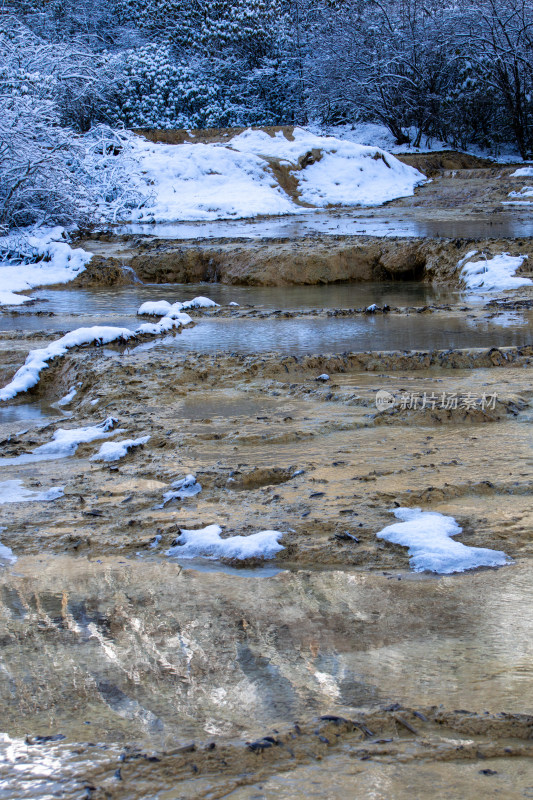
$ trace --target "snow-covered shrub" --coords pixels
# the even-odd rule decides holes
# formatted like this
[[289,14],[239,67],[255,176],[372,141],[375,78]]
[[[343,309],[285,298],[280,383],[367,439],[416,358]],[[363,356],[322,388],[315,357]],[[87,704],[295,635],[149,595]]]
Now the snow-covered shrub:
[[[97,66],[91,68],[89,54],[64,46],[54,47],[31,32],[13,16],[0,17],[0,95],[2,99],[2,112],[0,116],[0,225],[6,228],[26,226],[40,223],[85,224],[98,218],[98,205],[106,202],[112,212],[140,203],[142,199],[128,189],[128,176],[134,167],[127,155],[132,136],[99,124],[83,135],[65,125],[68,114],[82,118],[98,93],[95,84],[98,73]],[[89,104],[87,99],[92,92],[93,100]]]
[[206,74],[205,65],[200,58],[182,61],[176,60],[170,45],[151,43],[135,50],[128,50],[116,58],[117,68],[122,70],[118,79],[116,93],[116,116],[118,121],[129,127],[156,128],[212,127],[218,125],[224,110],[219,100],[220,90],[212,75]]

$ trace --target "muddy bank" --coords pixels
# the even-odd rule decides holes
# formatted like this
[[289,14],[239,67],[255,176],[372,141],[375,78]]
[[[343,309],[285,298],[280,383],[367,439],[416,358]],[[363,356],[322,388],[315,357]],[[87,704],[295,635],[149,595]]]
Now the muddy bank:
[[[65,486],[65,496],[51,504],[5,505],[2,541],[19,553],[74,552],[95,556],[116,552],[148,554],[172,546],[180,527],[194,528],[216,523],[225,525],[225,535],[251,533],[259,529],[284,530],[284,547],[276,563],[358,565],[369,569],[408,568],[406,549],[378,541],[374,534],[390,522],[392,505],[420,505],[456,515],[465,529],[465,543],[505,550],[512,558],[532,550],[527,528],[532,515],[526,484],[532,479],[529,446],[524,438],[532,397],[530,381],[531,347],[491,349],[461,352],[359,353],[336,356],[293,357],[183,354],[162,345],[160,349],[112,348],[73,351],[46,371],[33,396],[50,405],[76,386],[76,396],[66,408],[72,419],[47,420],[22,431],[15,420],[4,427],[1,464],[11,477],[47,485],[50,463],[20,464],[12,460],[49,441],[56,428],[94,424],[112,414],[128,437],[150,436],[149,443],[114,465],[99,464],[88,460],[100,444],[80,445],[75,458],[54,461],[54,478]],[[203,492],[187,501],[160,506],[171,481],[186,473],[196,474]],[[375,407],[377,390],[389,391],[395,405],[382,411]],[[330,377],[324,384],[315,379],[326,371]],[[489,454],[499,452],[497,464]]]
[[176,243],[168,240],[147,240],[125,246],[119,242],[97,243],[83,242],[83,246],[99,255],[72,284],[81,286],[108,285],[116,280],[122,284],[134,278],[121,268],[122,263],[133,270],[139,279],[147,283],[194,283],[202,281],[254,286],[312,285],[349,281],[423,280],[458,287],[460,283],[457,265],[460,259],[474,249],[489,256],[506,252],[530,256],[521,271],[528,276],[531,272],[533,261],[533,239],[458,239],[454,240],[394,239],[361,236],[351,237],[318,236],[297,241],[261,242]]

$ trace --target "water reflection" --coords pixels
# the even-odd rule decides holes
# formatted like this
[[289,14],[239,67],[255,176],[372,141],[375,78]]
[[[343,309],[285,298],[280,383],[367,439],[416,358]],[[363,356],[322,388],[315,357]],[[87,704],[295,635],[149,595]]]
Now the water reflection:
[[225,307],[232,301],[244,306],[250,305],[260,309],[301,309],[367,307],[373,303],[393,306],[424,305],[436,302],[448,302],[458,297],[459,293],[440,287],[414,282],[373,282],[369,283],[343,283],[320,286],[254,287],[230,286],[215,283],[136,285],[123,287],[80,289],[66,287],[62,290],[42,289],[35,291],[33,295],[35,302],[26,309],[19,309],[15,315],[5,314],[0,317],[0,330],[6,326],[25,327],[28,320],[33,319],[44,329],[49,325],[57,324],[53,317],[34,315],[39,311],[52,312],[57,315],[67,314],[78,315],[105,315],[123,319],[125,315],[135,315],[139,305],[148,300],[167,300],[171,302],[188,300],[198,295],[206,295]]
[[64,413],[43,402],[38,401],[30,403],[25,403],[13,406],[9,406],[4,404],[0,405],[0,425],[15,422],[31,422],[43,420],[49,417],[65,416]]
[[[401,576],[335,571],[284,571],[260,581],[249,575],[184,569],[167,559],[86,561],[82,559],[21,557],[14,570],[0,574],[0,609],[5,679],[0,682],[4,729],[11,735],[61,733],[72,739],[87,740],[87,722],[96,741],[144,741],[162,747],[213,734],[252,736],[269,726],[320,713],[344,713],[348,709],[390,700],[421,707],[436,704],[479,711],[531,711],[533,648],[526,611],[533,600],[533,563],[526,561],[506,569],[431,580],[411,580]],[[44,625],[48,633],[35,650],[34,638]]]
[[337,353],[373,350],[403,350],[506,346],[519,346],[531,343],[531,327],[520,324],[503,326],[484,321],[477,323],[464,317],[446,317],[433,315],[387,316],[378,315],[349,318],[276,319],[260,320],[203,319],[193,328],[184,330],[179,336],[171,336],[141,344],[131,351],[138,352],[153,350],[157,352],[170,348],[181,350],[213,353],[221,351],[241,353],[278,352],[282,354],[301,355],[316,353]]
[[497,219],[474,219],[422,220],[411,217],[386,216],[375,212],[371,215],[362,215],[356,211],[323,212],[316,211],[295,215],[256,220],[250,219],[207,222],[183,222],[148,224],[133,223],[117,226],[114,231],[123,234],[154,236],[158,238],[179,240],[225,238],[288,238],[292,239],[315,234],[347,236],[358,235],[388,237],[454,238],[493,237],[511,238],[533,235],[533,219],[517,220],[512,214],[502,215]]

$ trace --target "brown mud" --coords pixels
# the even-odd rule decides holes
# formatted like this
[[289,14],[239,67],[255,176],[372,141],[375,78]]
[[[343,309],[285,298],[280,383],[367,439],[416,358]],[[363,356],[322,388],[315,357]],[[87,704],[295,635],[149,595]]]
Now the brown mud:
[[[76,474],[67,458],[52,463],[56,482],[67,483],[66,496],[52,504],[13,504],[5,506],[2,541],[22,553],[75,551],[95,555],[147,551],[158,534],[161,548],[170,547],[180,526],[199,527],[218,522],[230,533],[247,533],[259,529],[288,530],[279,563],[359,565],[374,569],[409,568],[405,549],[378,542],[374,534],[392,520],[387,510],[394,505],[430,505],[434,510],[447,511],[461,498],[465,543],[507,550],[510,556],[530,553],[531,504],[527,486],[532,482],[531,445],[525,433],[533,393],[530,380],[532,347],[464,351],[346,354],[342,356],[291,357],[183,354],[170,349],[122,352],[90,348],[73,352],[47,370],[31,396],[52,404],[76,384],[78,392],[70,407],[70,428],[95,424],[105,416],[114,415],[131,439],[150,434],[150,443],[110,468],[87,460],[100,443],[79,446]],[[20,423],[9,423],[2,440],[3,459],[14,458],[46,442],[65,421],[47,419],[44,427],[37,425],[20,434]],[[197,475],[204,492],[185,503],[156,509],[171,480],[190,472]],[[46,484],[51,462],[18,465],[3,461],[12,478],[31,476],[33,485]],[[374,403],[377,390],[387,390],[397,399],[394,407],[379,411]],[[459,397],[458,408],[441,408],[442,393]],[[417,395],[419,408],[402,407],[402,395]],[[497,395],[492,407],[480,408],[482,395]],[[477,398],[470,408],[460,406],[466,396]],[[433,403],[421,408],[421,398],[434,394]],[[315,379],[325,371],[331,378],[325,385]],[[479,515],[480,498],[488,513]],[[345,532],[357,536],[357,547]]]
[[[309,783],[319,798],[359,795],[404,800],[409,785],[424,800],[444,784],[451,798],[522,797],[533,784],[530,717],[522,716],[531,688],[528,617],[531,598],[533,462],[530,437],[532,347],[307,356],[182,354],[171,349],[83,348],[52,364],[35,390],[17,402],[39,401],[49,407],[76,384],[77,393],[65,416],[2,424],[3,479],[20,479],[29,489],[65,485],[65,496],[50,503],[3,504],[1,542],[12,548],[20,560],[0,572],[3,673],[0,686],[5,731],[12,737],[0,762],[0,788],[4,779],[12,798],[62,797],[123,798],[303,797]],[[389,510],[399,504],[454,515],[464,530],[458,539],[466,544],[504,550],[516,564],[443,579],[412,578],[405,548],[379,541],[375,534],[394,519]],[[224,536],[282,529],[284,549],[269,565],[281,571],[272,577],[198,572],[165,556],[182,527],[193,528],[221,523]],[[89,460],[101,442],[81,445],[74,457],[22,465],[8,461],[50,440],[56,429],[93,424],[114,415],[128,438],[150,434],[149,444],[108,465]],[[400,397],[406,394],[498,395],[493,408],[401,408]],[[202,485],[201,494],[160,507],[172,480],[192,472]],[[43,336],[21,342],[6,336],[1,347],[13,365],[21,363],[24,348],[44,345]],[[380,412],[374,403],[377,389],[390,390],[398,404]],[[35,738],[62,735],[64,743]],[[323,384],[315,379],[325,371],[331,379]]]

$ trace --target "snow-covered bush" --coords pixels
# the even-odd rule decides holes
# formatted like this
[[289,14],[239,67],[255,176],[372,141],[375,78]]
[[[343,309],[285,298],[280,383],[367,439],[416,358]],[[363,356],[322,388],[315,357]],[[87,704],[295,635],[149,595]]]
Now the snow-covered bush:
[[[96,81],[99,73],[97,66],[90,67],[90,54],[64,46],[54,47],[34,34],[13,16],[0,17],[0,95],[2,99],[2,112],[0,116],[0,225],[6,228],[26,226],[39,223],[84,224],[96,219],[99,202],[109,204],[113,211],[142,201],[129,190],[127,177],[133,166],[127,157],[131,135],[115,131],[105,125],[96,125],[83,134],[65,125],[89,114],[97,95]],[[78,124],[76,128],[86,128],[89,123],[88,117],[85,124]]]

